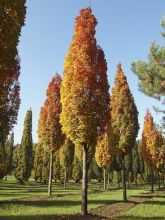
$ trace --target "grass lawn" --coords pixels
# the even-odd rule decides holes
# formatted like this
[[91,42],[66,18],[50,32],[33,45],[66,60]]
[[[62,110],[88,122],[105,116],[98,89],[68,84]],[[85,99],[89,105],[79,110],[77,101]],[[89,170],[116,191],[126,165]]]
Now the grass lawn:
[[161,193],[154,192],[156,193],[156,196],[152,198],[149,199],[141,204],[138,205],[126,212],[121,214],[119,219],[126,219],[130,220],[141,219],[150,219],[157,220],[161,219],[164,220],[165,218],[165,192]]
[[[81,184],[68,184],[68,189],[64,190],[62,184],[53,184],[53,196],[49,199],[47,196],[47,186],[38,184],[31,180],[27,185],[18,185],[13,177],[9,177],[7,181],[0,181],[0,219],[7,220],[47,220],[53,219],[54,216],[59,215],[66,215],[71,214],[80,213],[81,203]],[[100,206],[108,205],[122,200],[122,190],[111,189],[105,192],[102,191],[102,185],[94,183],[89,185],[89,210],[96,208]],[[160,209],[163,210],[163,205],[165,202],[165,197],[164,196],[155,198],[154,201],[150,200],[152,202],[141,205],[143,206],[139,205],[132,209],[128,212],[123,214],[122,219],[128,219],[132,216],[135,220],[137,215],[141,216],[140,213],[148,217],[150,212],[152,212],[154,217],[158,212],[153,211],[156,209]],[[128,196],[137,196],[148,191],[148,187],[144,188],[140,187],[136,189],[132,188],[128,190]],[[162,210],[159,216],[164,215]],[[152,210],[151,205],[153,208]],[[165,207],[164,212],[165,214]],[[161,201],[161,203],[158,202]]]

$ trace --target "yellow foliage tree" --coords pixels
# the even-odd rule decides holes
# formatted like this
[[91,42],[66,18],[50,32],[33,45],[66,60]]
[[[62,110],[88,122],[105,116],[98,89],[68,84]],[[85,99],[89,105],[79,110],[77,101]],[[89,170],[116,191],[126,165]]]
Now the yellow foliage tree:
[[109,88],[106,71],[107,71],[107,66],[102,49],[97,46],[95,36],[95,29],[97,22],[90,7],[80,11],[80,15],[76,19],[74,30],[74,36],[64,63],[64,75],[61,88],[61,95],[62,111],[60,119],[63,131],[66,135],[76,146],[80,146],[83,150],[83,170],[82,193],[82,214],[87,214],[87,159],[90,146],[95,147],[97,135],[103,131],[104,126],[109,110]]

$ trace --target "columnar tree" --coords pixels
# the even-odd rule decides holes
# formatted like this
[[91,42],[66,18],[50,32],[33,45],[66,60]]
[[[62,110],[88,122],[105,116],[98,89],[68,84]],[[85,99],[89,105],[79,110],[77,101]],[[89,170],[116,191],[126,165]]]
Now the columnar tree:
[[108,133],[104,133],[106,134],[101,135],[98,140],[98,142],[96,146],[95,158],[98,165],[103,168],[104,172],[104,192],[106,189],[106,168],[111,164],[112,160],[112,153],[110,151],[110,141],[108,135]]
[[17,1],[1,1],[0,4],[0,55],[1,53],[0,60],[0,84],[5,82],[7,81],[11,81],[15,78],[15,73],[12,69],[16,66],[18,53],[17,50],[17,46],[19,42],[19,38],[21,31],[21,29],[24,24],[25,16],[26,12],[26,8],[25,3],[26,5],[26,0],[21,0]]
[[38,144],[34,144],[34,157],[33,172],[33,176],[36,182],[42,182],[43,178],[42,172],[43,168],[43,148],[41,144],[37,143]]
[[125,157],[125,165],[127,173],[127,176],[128,186],[130,186],[130,182],[132,181],[132,171],[133,173],[132,167],[133,163],[132,152],[132,148],[130,152],[129,153],[129,155],[128,153]]
[[61,112],[60,95],[61,78],[57,73],[52,79],[48,86],[47,93],[46,91],[46,96],[47,96],[43,107],[41,108],[40,117],[38,125],[39,143],[43,144],[47,149],[46,149],[49,154],[50,159],[49,162],[49,179],[48,192],[48,196],[51,196],[52,192],[52,179],[53,173],[52,175],[53,169],[53,153],[56,153],[62,143],[62,139],[61,126],[59,120],[59,116]]
[[69,169],[72,165],[72,163],[74,159],[74,146],[72,142],[68,139],[66,138],[65,142],[61,148],[60,151],[60,163],[63,169],[64,173],[64,189],[66,189],[67,173],[68,175]]
[[156,170],[160,158],[158,157],[160,156],[159,151],[159,145],[158,141],[159,141],[158,137],[158,133],[154,124],[153,118],[150,112],[148,110],[147,112],[144,119],[144,126],[142,136],[142,151],[144,159],[149,166],[150,167],[151,175],[151,192],[154,192],[154,187],[153,180],[154,170]]
[[[24,25],[25,14],[26,14],[25,0],[18,1],[1,1],[0,4],[0,122],[1,120],[0,127],[0,157],[5,158],[5,144],[8,135],[12,129],[17,120],[18,111],[20,104],[20,96],[19,92],[20,88],[18,80],[20,73],[20,62],[18,56],[17,46],[18,44],[22,26]],[[2,162],[1,169],[4,165]]]
[[138,131],[139,128],[138,123],[138,112],[135,104],[134,99],[130,90],[125,76],[122,70],[121,65],[120,63],[117,68],[117,73],[115,79],[114,86],[112,90],[112,94],[110,103],[111,111],[111,122],[114,135],[116,150],[121,156],[122,158],[123,180],[123,200],[125,201],[127,200],[126,191],[126,186],[125,165],[124,161],[125,155],[126,155],[130,152],[132,147],[134,146]]
[[28,181],[29,177],[31,176],[31,172],[33,164],[33,149],[32,130],[32,111],[31,109],[27,111],[24,122],[24,128],[21,143],[19,147],[18,154],[18,163],[16,168],[15,169],[15,176],[18,181],[22,184],[26,181]]
[[14,133],[12,132],[9,137],[5,146],[5,175],[7,180],[7,174],[11,174],[13,166],[12,168],[12,164],[13,153],[14,145]]
[[137,186],[137,178],[139,173],[140,175],[140,162],[138,148],[138,143],[136,143],[133,149],[133,161],[132,168],[134,176],[134,178],[136,186]]
[[62,125],[62,130],[73,143],[82,147],[83,151],[83,170],[82,193],[82,214],[87,214],[87,159],[89,147],[95,147],[97,134],[102,132],[102,128],[104,127],[104,123],[109,111],[108,107],[109,97],[109,92],[108,94],[109,87],[106,73],[107,67],[103,52],[101,48],[97,46],[95,36],[95,29],[97,22],[90,7],[80,11],[80,15],[76,19],[73,39],[64,63],[64,76],[61,89],[61,95],[62,111],[60,121]]

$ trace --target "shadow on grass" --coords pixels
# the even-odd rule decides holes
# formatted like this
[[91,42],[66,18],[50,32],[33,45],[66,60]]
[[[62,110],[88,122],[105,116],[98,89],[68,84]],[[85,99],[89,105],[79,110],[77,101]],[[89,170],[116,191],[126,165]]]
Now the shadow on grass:
[[28,216],[6,216],[0,217],[0,220],[99,220],[106,219],[101,216],[91,215],[91,214],[86,216],[76,215],[62,215],[60,216],[52,215],[42,216],[44,215]]
[[[156,205],[165,205],[165,201],[147,201],[143,202],[143,204]],[[164,219],[165,219],[165,218],[164,217]]]
[[[79,200],[66,200],[68,199],[62,200],[41,200],[37,199],[39,200],[22,200],[0,201],[0,206],[5,206],[2,208],[8,207],[10,205],[18,205],[29,206],[46,207],[52,206],[57,207],[66,207],[71,206],[69,207],[75,206],[79,206],[81,205],[81,201]],[[121,202],[122,201],[116,200],[89,200],[88,202],[89,206],[90,204],[93,205],[108,205]]]
[[164,216],[160,217],[155,216],[153,217],[139,217],[135,216],[137,217],[129,216],[121,216],[116,219],[118,220],[145,220],[143,219],[148,220],[164,220],[165,218]]

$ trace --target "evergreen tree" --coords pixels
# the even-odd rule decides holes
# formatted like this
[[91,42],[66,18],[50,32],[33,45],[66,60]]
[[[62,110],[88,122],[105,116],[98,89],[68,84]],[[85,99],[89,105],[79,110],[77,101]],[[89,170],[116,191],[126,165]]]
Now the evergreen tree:
[[133,161],[132,170],[133,168],[134,179],[137,187],[137,182],[138,174],[142,173],[141,172],[140,165],[140,161],[138,149],[138,143],[136,143],[133,149]]
[[43,160],[43,151],[42,144],[41,146],[38,142],[37,144],[34,144],[34,159],[33,170],[32,174],[33,172],[33,176],[36,182],[42,182],[42,176]]
[[60,152],[60,163],[63,169],[64,173],[63,172],[64,176],[64,189],[66,189],[66,184],[67,178],[69,171],[70,166],[72,166],[72,163],[74,159],[74,146],[72,142],[68,139],[66,139],[64,145],[61,147]]
[[7,179],[7,174],[11,174],[13,166],[12,168],[12,164],[13,153],[14,143],[14,133],[11,133],[11,134],[6,144],[5,149],[5,174]]
[[123,179],[123,200],[125,201],[127,200],[126,191],[126,186],[125,165],[125,155],[129,153],[130,152],[132,147],[134,146],[139,127],[138,124],[138,112],[135,104],[134,99],[129,88],[126,78],[122,70],[121,65],[120,63],[117,68],[117,73],[115,78],[114,87],[112,90],[112,94],[110,103],[111,111],[111,121],[115,143],[114,144],[117,153],[121,155],[122,159]]
[[18,155],[18,163],[16,168],[15,169],[15,176],[18,181],[22,184],[26,181],[28,181],[29,177],[31,176],[31,172],[33,164],[33,156],[32,152],[33,150],[32,131],[32,111],[31,109],[27,111],[24,123],[24,128],[21,143],[18,152],[17,157]]
[[95,36],[95,29],[97,22],[90,7],[80,11],[80,15],[76,19],[73,39],[64,63],[64,77],[62,82],[61,93],[62,112],[61,114],[60,121],[62,125],[62,130],[66,135],[75,145],[79,145],[83,150],[83,170],[82,193],[82,213],[83,215],[87,214],[87,159],[89,146],[95,148],[96,140],[98,133],[101,133],[105,124],[109,109],[109,88],[106,71],[107,71],[107,67],[103,52],[101,48],[97,46]]
[[129,185],[130,187],[130,182],[132,182],[132,174],[133,170],[132,169],[133,163],[132,152],[132,148],[131,150],[125,157],[125,166],[127,174],[128,187]]
[[[148,61],[148,62],[141,61],[137,61],[132,63],[132,71],[137,75],[139,79],[139,83],[138,83],[140,90],[146,94],[147,95],[155,98],[161,100],[165,95],[165,86],[164,88],[165,82],[165,64],[164,66],[165,60],[165,47],[157,45],[155,42],[152,42],[149,50]],[[164,38],[165,36],[165,17],[164,17],[161,23],[162,28],[163,26],[164,31],[161,33]],[[156,110],[165,113],[165,111],[162,111],[156,108]],[[164,119],[165,121],[165,116]]]
[[82,178],[82,163],[75,155],[73,163],[72,176],[73,180],[77,183],[79,183]]
[[54,154],[53,167],[53,178],[55,182],[60,181],[61,181],[61,171],[60,156],[60,151],[59,149],[55,155]]

